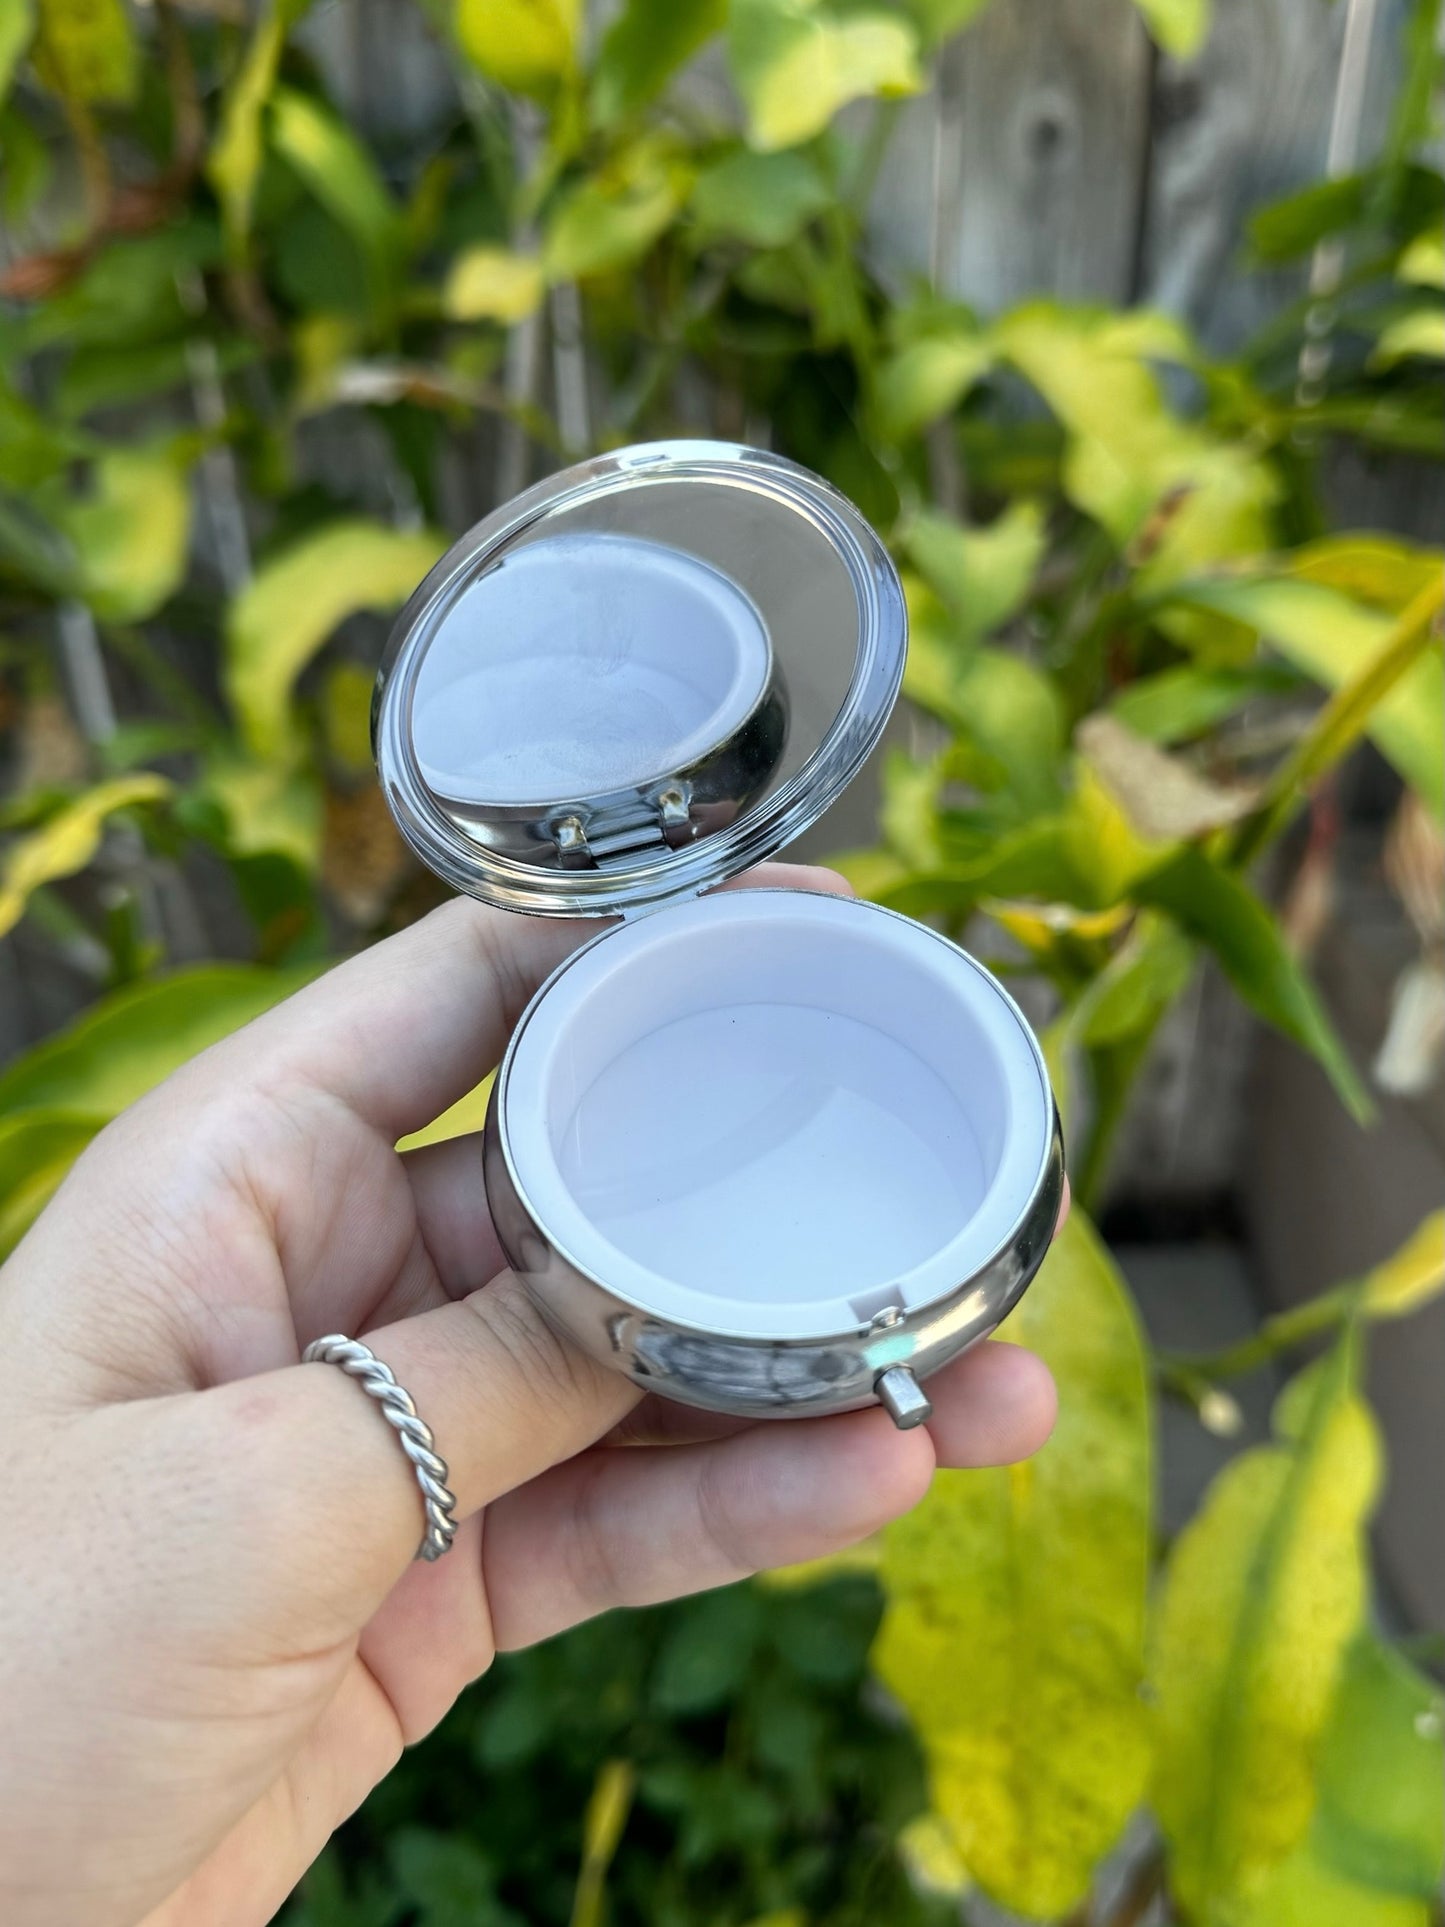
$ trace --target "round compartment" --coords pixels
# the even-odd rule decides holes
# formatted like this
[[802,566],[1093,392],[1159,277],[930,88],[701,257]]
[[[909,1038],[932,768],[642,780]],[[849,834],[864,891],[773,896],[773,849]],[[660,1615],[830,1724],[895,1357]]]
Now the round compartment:
[[541,810],[665,782],[734,738],[761,700],[772,672],[772,652],[764,619],[741,588],[699,558],[660,543],[626,535],[588,531],[541,538],[505,554],[460,595],[437,629],[420,664],[413,701],[412,740],[420,771],[438,799],[465,804]]
[[754,1339],[816,1339],[857,1330],[892,1306],[906,1315],[953,1294],[1006,1247],[1041,1189],[1050,1153],[1054,1113],[1039,1049],[1013,1001],[984,969],[935,932],[869,904],[801,892],[741,890],[665,909],[605,934],[561,969],[523,1019],[503,1070],[501,1125],[513,1181],[534,1221],[571,1264],[621,1298],[678,1326]]

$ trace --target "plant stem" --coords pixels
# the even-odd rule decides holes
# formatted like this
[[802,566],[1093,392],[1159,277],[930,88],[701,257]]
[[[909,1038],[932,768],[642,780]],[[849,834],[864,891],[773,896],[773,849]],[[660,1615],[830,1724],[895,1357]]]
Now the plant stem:
[[1350,1317],[1358,1302],[1360,1285],[1350,1281],[1267,1319],[1256,1334],[1211,1354],[1159,1353],[1161,1374],[1178,1379],[1212,1382],[1247,1375],[1289,1350],[1336,1329]]
[[1311,780],[1339,761],[1363,733],[1376,706],[1428,645],[1430,630],[1445,603],[1445,586],[1432,581],[1407,604],[1367,664],[1334,692],[1295,749],[1273,776],[1263,806],[1241,826],[1230,853],[1230,862],[1236,869],[1245,867],[1287,825]]

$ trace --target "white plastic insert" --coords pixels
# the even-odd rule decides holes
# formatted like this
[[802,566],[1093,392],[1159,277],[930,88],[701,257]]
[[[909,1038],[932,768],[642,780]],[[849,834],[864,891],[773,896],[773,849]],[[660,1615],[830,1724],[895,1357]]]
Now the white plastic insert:
[[931,930],[865,903],[797,892],[742,890],[665,909],[607,933],[567,965],[537,1002],[515,1042],[506,1087],[505,1139],[519,1189],[551,1241],[619,1296],[680,1324],[756,1337],[825,1337],[854,1330],[890,1303],[909,1310],[952,1294],[1007,1242],[1041,1181],[1050,1140],[1051,1107],[1038,1050],[1015,1004],[983,968]]
[[422,776],[436,795],[460,803],[541,809],[664,781],[734,736],[766,690],[772,658],[767,626],[748,595],[719,571],[681,550],[624,534],[582,532],[547,537],[513,549],[469,586],[447,613],[419,666],[411,736]]

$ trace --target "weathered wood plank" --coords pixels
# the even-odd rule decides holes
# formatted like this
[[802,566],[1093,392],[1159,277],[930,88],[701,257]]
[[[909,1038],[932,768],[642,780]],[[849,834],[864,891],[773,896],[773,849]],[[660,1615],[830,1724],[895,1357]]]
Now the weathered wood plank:
[[[1137,13],[1127,0],[1002,0],[948,49],[933,93],[909,107],[880,178],[873,210],[871,244],[885,273],[936,271],[940,285],[991,313],[1035,293],[1118,302],[1131,292],[1146,155],[1151,53]],[[930,202],[935,190],[945,208],[941,233],[931,235]]]
[[[1272,273],[1242,271],[1247,224],[1255,210],[1323,175],[1347,9],[1318,0],[1215,0],[1213,28],[1206,45],[1190,62],[1161,59],[1155,86],[1152,147],[1140,251],[1139,297],[1188,321],[1212,350],[1235,351],[1280,305],[1304,291],[1307,267]],[[1360,145],[1362,159],[1378,151],[1398,71],[1398,44],[1407,0],[1379,0],[1370,41]]]

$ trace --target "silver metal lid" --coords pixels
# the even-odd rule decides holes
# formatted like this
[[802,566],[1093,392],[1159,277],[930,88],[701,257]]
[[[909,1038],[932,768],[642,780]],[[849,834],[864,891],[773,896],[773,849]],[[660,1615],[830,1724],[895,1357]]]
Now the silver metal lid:
[[898,577],[883,545],[854,507],[822,480],[783,458],[730,444],[688,441],[642,445],[597,458],[549,478],[490,515],[441,558],[402,611],[382,661],[373,704],[373,740],[382,788],[403,836],[424,862],[457,889],[510,910],[603,917],[698,893],[779,850],[815,821],[851,779],[875,743],[899,693],[907,625]]

